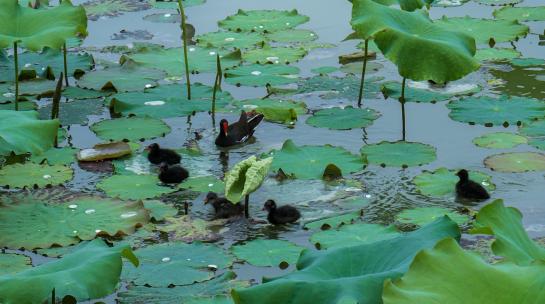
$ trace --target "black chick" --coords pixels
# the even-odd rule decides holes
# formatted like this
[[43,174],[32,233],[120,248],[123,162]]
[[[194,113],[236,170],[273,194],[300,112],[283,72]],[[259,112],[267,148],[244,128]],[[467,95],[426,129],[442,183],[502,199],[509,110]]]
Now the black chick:
[[153,143],[146,148],[146,151],[148,151],[148,159],[151,163],[156,164],[160,164],[164,162],[170,165],[177,164],[181,162],[181,156],[173,150],[166,149],[162,149],[157,143]]
[[274,200],[267,200],[264,205],[263,209],[269,212],[267,218],[270,223],[274,225],[280,225],[284,224],[293,223],[297,221],[301,216],[299,211],[294,207],[287,205],[282,206],[277,208],[276,204]]
[[219,197],[215,192],[209,192],[206,197],[204,201],[205,204],[211,203],[215,211],[215,218],[221,219],[225,219],[236,216],[242,215],[244,211],[244,207],[240,203],[234,204],[230,201],[223,197]]
[[189,177],[189,172],[184,168],[178,165],[169,166],[166,162],[162,162],[160,166],[160,172],[158,176],[161,182],[169,184],[175,184],[180,183]]
[[460,178],[456,185],[456,192],[458,197],[466,199],[475,200],[485,200],[490,198],[490,196],[485,188],[479,184],[469,179],[469,175],[467,170],[463,169],[458,171],[456,175]]

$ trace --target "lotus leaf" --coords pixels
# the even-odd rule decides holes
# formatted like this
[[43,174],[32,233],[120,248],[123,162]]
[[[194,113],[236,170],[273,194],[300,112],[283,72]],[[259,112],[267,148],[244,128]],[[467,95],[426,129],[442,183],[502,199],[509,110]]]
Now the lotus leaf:
[[473,139],[473,143],[479,147],[497,149],[508,149],[513,148],[519,145],[528,143],[528,139],[523,136],[511,133],[505,132],[498,132],[494,133],[489,133]]
[[231,69],[225,70],[225,77],[227,82],[238,86],[242,85],[247,86],[256,86],[277,85],[290,84],[298,81],[299,70],[297,67],[281,65],[262,65],[254,64],[252,65],[246,65]]
[[246,11],[239,9],[237,14],[229,16],[225,19],[218,22],[219,27],[230,31],[241,32],[264,32],[266,33],[290,29],[295,27],[308,21],[309,17],[298,14],[297,10],[286,11],[276,10],[256,10]]
[[104,297],[114,292],[117,287],[122,267],[122,257],[128,258],[136,267],[138,262],[128,247],[110,247],[103,241],[98,239],[81,246],[75,251],[66,255],[61,259],[49,262],[33,268],[14,274],[0,276],[0,302],[5,303],[45,303],[51,298],[51,290],[55,289],[56,296],[63,297],[69,294],[78,300],[82,301]]
[[436,220],[445,216],[445,215],[455,222],[459,225],[463,225],[469,221],[469,216],[461,214],[449,209],[437,207],[419,207],[421,208],[407,209],[396,215],[396,220],[401,223],[418,225],[423,226],[435,221]]
[[363,244],[368,244],[383,240],[395,238],[399,236],[399,233],[395,227],[396,226],[384,226],[376,224],[367,224],[359,223],[357,224],[345,225],[335,230],[328,230],[317,232],[311,236],[310,241],[312,243],[318,248],[323,249],[327,249],[345,247],[355,246]]
[[73,86],[72,86],[65,88],[62,93],[63,97],[67,98],[68,99],[97,99],[107,95],[107,93],[102,91],[88,90]]
[[299,44],[313,41],[318,39],[318,35],[314,32],[310,30],[304,29],[291,29],[289,30],[277,31],[269,33],[264,36],[270,41],[282,43],[295,43]]
[[265,115],[265,119],[269,121],[284,123],[290,123],[297,119],[297,115],[306,114],[308,110],[305,103],[290,100],[272,99],[269,98],[265,99],[253,99],[234,102],[234,105],[240,107],[244,110],[249,111],[254,110]]
[[97,161],[109,159],[113,159],[121,157],[126,155],[130,155],[132,152],[130,145],[124,142],[111,142],[113,143],[96,144],[93,148],[89,149],[83,149],[78,152],[77,157],[78,161]]
[[320,146],[296,146],[290,139],[284,142],[281,150],[273,150],[268,154],[274,157],[272,165],[272,170],[277,171],[281,169],[284,173],[299,179],[322,179],[324,175],[324,171],[328,165],[333,164],[340,169],[343,174],[347,174],[363,170],[364,164],[364,160],[360,157],[352,154],[343,148],[328,145]]
[[361,217],[362,213],[361,211],[357,211],[331,217],[310,222],[305,224],[303,228],[310,229],[319,229],[326,230],[332,227],[334,228],[338,227],[342,225],[349,224],[353,223],[355,220]]
[[427,15],[419,11],[409,12],[385,6],[370,0],[353,0],[352,18],[351,23],[353,28],[360,38],[367,39],[372,38],[383,54],[387,58],[397,65],[399,74],[403,77],[414,80],[432,80],[438,83],[442,83],[458,79],[479,68],[479,63],[473,58],[476,50],[474,38],[460,32],[446,30],[434,24]]
[[[60,121],[61,125],[67,126],[74,124],[84,125],[88,123],[89,115],[100,115],[104,113],[103,101],[100,99],[87,99],[83,100],[78,100],[70,102],[65,102],[60,104],[59,109],[58,118]],[[48,106],[42,107],[37,111],[40,113],[40,118],[45,119],[49,118],[51,116],[52,108],[52,104],[46,105]]]
[[[322,76],[339,71],[339,68],[332,66],[324,66],[320,67],[311,69],[311,72]],[[358,68],[361,69],[361,67]]]
[[510,97],[503,95],[498,98],[486,97],[487,96],[477,97],[471,97],[451,102],[447,106],[451,111],[449,114],[450,118],[456,121],[474,124],[479,124],[487,126],[498,125],[504,125],[504,126],[516,124],[527,123],[533,120],[545,117],[545,102],[535,99],[514,96]]
[[432,146],[420,143],[400,141],[396,142],[388,142],[384,141],[377,144],[367,145],[361,148],[361,152],[366,159],[368,163],[382,166],[403,167],[419,166],[433,162],[436,158],[436,149]]
[[344,108],[331,108],[320,110],[314,113],[315,114],[307,119],[306,123],[315,127],[323,127],[335,130],[347,130],[355,128],[365,128],[370,126],[376,119],[380,117],[380,113],[370,108],[354,108],[349,106]]
[[403,10],[408,11],[412,11],[423,8],[424,7],[428,7],[429,9],[430,4],[434,2],[434,0],[372,0],[383,5],[390,6],[395,5],[399,5],[399,7]]
[[[109,98],[110,108],[116,113],[127,115],[147,116],[157,118],[164,118],[190,115],[195,112],[200,112],[211,111],[212,103],[213,88],[203,85],[199,83],[191,84],[191,100],[187,100],[187,87],[179,84],[173,84],[163,85],[144,90],[144,92],[133,92],[116,94]],[[216,110],[221,109],[228,105],[233,99],[227,91],[216,92]]]
[[224,222],[220,220],[212,221],[211,222],[196,218],[197,219],[192,219],[188,214],[177,218],[172,217],[166,218],[166,224],[164,225],[157,226],[157,229],[162,232],[168,234],[169,238],[169,241],[182,241],[188,243],[196,241],[211,242],[219,240],[219,235],[214,232],[209,228],[212,226],[217,225],[221,226]]
[[501,172],[505,172],[518,173],[532,171],[545,171],[545,154],[529,152],[515,152],[509,153],[498,154],[487,157],[484,161],[485,166],[492,170]]
[[193,191],[205,193],[212,191],[213,192],[219,193],[223,192],[225,188],[225,184],[220,180],[213,176],[201,176],[197,177],[191,177],[187,179],[182,183],[181,182],[180,187],[184,189],[188,189]]
[[545,149],[545,120],[537,120],[524,125],[518,130],[521,134],[528,137],[528,144],[532,145],[539,149]]
[[478,3],[482,3],[481,4],[496,6],[511,5],[519,3],[523,1],[524,0],[474,0]]
[[62,148],[53,148],[48,150],[42,154],[38,155],[33,155],[30,159],[32,162],[40,164],[46,162],[51,165],[68,165],[76,161],[76,149],[69,147],[64,147]]
[[[178,9],[178,1],[172,0],[149,0],[150,4],[152,4],[154,8],[161,9]],[[204,4],[206,0],[182,0],[183,8],[199,5]]]
[[[343,78],[323,76],[315,76],[311,78],[303,79],[298,83],[298,88],[295,94],[303,94],[317,92],[323,93],[319,96],[325,99],[338,99],[357,100],[359,92],[360,78],[353,75],[347,75]],[[379,91],[380,86],[376,82],[378,78],[373,78],[366,80],[364,92],[366,98],[370,98],[375,97]]]
[[[273,279],[264,279],[264,284],[244,289],[233,289],[232,296],[236,304],[255,303],[265,304],[282,303],[314,304],[347,303],[356,303],[363,304],[380,303],[384,280],[388,278],[397,278],[407,271],[414,256],[422,249],[432,247],[438,241],[447,237],[459,238],[460,234],[456,224],[445,217],[416,231],[391,239],[365,244],[321,251],[304,250],[297,264],[298,271],[293,272],[285,276]],[[270,296],[273,291],[275,296]]]
[[490,69],[490,74],[499,80],[494,85],[494,91],[498,91],[504,94],[515,96],[524,96],[536,98],[541,100],[545,99],[545,89],[543,85],[543,78],[539,77],[545,77],[545,61],[540,59],[522,58],[516,58],[511,61],[512,68],[507,70],[499,68],[494,69]]
[[486,48],[484,49],[478,49],[475,58],[481,61],[503,61],[516,58],[523,55],[517,50],[510,48]]
[[158,178],[156,176],[146,175],[114,175],[104,179],[97,184],[97,188],[105,192],[109,197],[117,197],[121,199],[148,199],[176,191],[175,189],[164,186],[160,186]]
[[0,110],[0,120],[2,123],[0,126],[0,155],[7,155],[12,152],[16,154],[23,154],[29,152],[35,154],[43,153],[52,147],[59,127],[59,120],[39,120],[37,111],[26,111],[22,112],[7,110]]
[[214,274],[211,270],[207,270],[208,265],[215,265],[218,269],[222,269],[231,265],[233,261],[231,257],[225,254],[221,248],[213,245],[208,245],[198,242],[188,244],[180,242],[171,242],[144,247],[134,252],[140,261],[140,267],[136,268],[124,269],[122,277],[136,285],[145,285],[155,287],[169,287],[169,285],[188,285],[209,280],[213,278]]
[[[346,64],[343,65],[338,69],[342,72],[355,75],[359,77],[361,76],[362,68],[362,63],[360,62],[353,62]],[[371,74],[377,72],[384,67],[382,64],[372,61],[368,61],[366,67],[366,75]]]
[[92,0],[82,4],[86,12],[89,19],[95,21],[102,17],[115,17],[121,15],[126,12],[133,12],[148,9],[152,6],[146,1],[120,0]]
[[73,170],[69,167],[61,165],[53,165],[29,163],[21,164],[18,163],[5,166],[0,170],[0,186],[6,186],[12,188],[39,187],[44,187],[50,185],[60,185],[72,179],[73,174]]
[[514,7],[508,6],[510,7],[504,7],[493,12],[494,17],[499,19],[503,19],[523,21],[545,21],[545,6],[529,7],[530,6],[522,7]]
[[11,253],[0,253],[0,277],[10,274],[14,274],[32,267],[32,262],[30,257],[23,255]]
[[307,52],[304,48],[296,47],[272,47],[268,44],[264,44],[262,48],[245,51],[242,55],[243,60],[250,63],[267,64],[285,64],[294,63],[306,56]]
[[70,1],[66,1],[53,8],[40,10],[20,6],[17,0],[0,0],[0,5],[2,9],[0,12],[0,48],[12,47],[14,42],[18,42],[20,46],[32,51],[40,51],[46,47],[53,49],[60,49],[68,38],[78,35],[86,35],[87,21],[85,14],[85,10],[79,6],[73,6]]
[[[419,82],[413,82],[408,84],[408,86],[405,90],[405,102],[430,103],[435,103],[451,99],[456,96],[463,95],[470,95],[479,91],[480,87],[473,85],[448,86],[444,88],[426,87],[426,85]],[[401,96],[401,83],[395,82],[386,82],[381,89],[382,93],[388,98],[399,99]]]
[[142,139],[149,139],[165,135],[170,132],[170,127],[162,121],[158,119],[146,117],[131,117],[129,118],[121,118],[110,120],[105,120],[92,125],[91,130],[97,134],[100,139],[117,141],[126,140],[134,141]]
[[150,213],[150,218],[154,220],[155,221],[162,221],[167,217],[171,217],[175,216],[178,212],[178,210],[174,207],[170,205],[168,205],[160,201],[154,200],[148,200],[144,201],[144,206]]
[[167,13],[156,13],[154,14],[146,15],[143,19],[143,20],[156,23],[181,23],[181,15],[177,14]]
[[196,37],[197,45],[207,48],[214,48],[233,49],[231,48],[240,49],[252,48],[256,47],[265,41],[265,37],[259,34],[255,33],[241,33],[231,32],[220,31],[216,32],[211,32],[200,35]]
[[537,66],[541,65],[545,65],[545,59],[533,58],[519,58],[511,60],[511,64],[515,66],[522,67]]
[[298,259],[303,248],[287,241],[281,240],[267,240],[257,239],[244,244],[231,247],[233,254],[239,259],[243,260],[252,265],[257,266],[278,266],[281,264],[286,263],[289,265],[294,264]]
[[[456,183],[458,182],[459,178],[455,175],[457,171],[444,168],[440,168],[433,171],[425,171],[414,178],[413,182],[416,186],[419,192],[425,195],[438,197],[443,196],[456,196],[455,189]],[[470,171],[469,174],[470,179],[479,183],[489,191],[495,190],[495,185],[491,182],[491,178],[490,176],[478,171]]]
[[521,24],[515,20],[497,20],[466,17],[460,17],[448,18],[444,15],[443,18],[435,21],[434,23],[445,30],[461,31],[470,36],[474,37],[477,44],[488,44],[492,40],[496,43],[512,41],[524,36],[529,32],[529,27]]
[[226,173],[224,178],[225,182],[225,194],[227,199],[234,203],[238,203],[243,197],[252,193],[260,187],[266,177],[274,158],[270,157],[265,159],[259,160],[254,156],[252,156],[236,164],[230,171]]

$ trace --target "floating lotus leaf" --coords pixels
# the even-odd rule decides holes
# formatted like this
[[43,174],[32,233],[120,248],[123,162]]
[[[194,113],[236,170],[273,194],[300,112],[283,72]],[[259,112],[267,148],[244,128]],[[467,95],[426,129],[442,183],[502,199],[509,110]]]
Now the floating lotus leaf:
[[493,12],[494,17],[498,19],[503,19],[523,21],[545,21],[545,6],[529,7],[530,6],[520,7],[514,7],[508,6],[510,7],[504,7]]
[[384,226],[376,224],[364,224],[360,223],[358,224],[345,225],[335,230],[327,230],[318,232],[312,235],[310,239],[310,242],[320,249],[326,249],[346,247],[355,246],[363,244],[368,244],[383,240],[394,238],[400,235],[395,226]]
[[[362,63],[360,62],[353,62],[346,64],[342,65],[339,69],[340,71],[348,74],[352,74],[356,76],[361,76],[362,68]],[[382,64],[372,61],[368,61],[366,67],[366,75],[372,74],[376,72],[377,72],[384,67]]]
[[[139,53],[123,56],[120,61],[122,63],[128,60],[132,60],[145,67],[163,70],[170,76],[180,76],[185,75],[183,48],[169,48],[167,49],[153,50],[155,49],[144,50]],[[193,46],[188,47],[188,54],[189,68],[191,72],[215,72],[217,68],[217,57],[218,51],[214,49],[204,48]],[[221,51],[219,52],[221,59],[222,68],[229,68],[239,65],[242,59],[240,49],[232,52]]]
[[192,219],[188,214],[177,218],[172,217],[166,218],[166,224],[164,225],[157,226],[157,230],[158,230],[169,235],[169,241],[182,241],[188,243],[196,241],[211,242],[217,241],[219,239],[219,235],[210,229],[211,226],[221,226],[226,223],[220,220],[212,221],[208,221],[196,218]]
[[190,244],[179,242],[171,242],[161,244],[153,245],[134,251],[140,262],[140,267],[136,268],[124,269],[122,277],[136,285],[146,285],[154,287],[169,287],[169,285],[187,285],[212,279],[214,276],[214,272],[208,269],[208,265],[215,265],[218,269],[222,269],[231,265],[233,261],[231,257],[225,254],[221,248],[213,245],[208,245],[197,242]]
[[[29,80],[19,82],[20,95],[25,96],[34,96],[39,99],[46,97],[52,97],[55,91],[56,82],[40,78]],[[9,89],[13,92],[15,91],[15,86],[11,86],[13,87]]]
[[363,170],[364,164],[364,160],[359,156],[354,155],[343,148],[329,145],[319,146],[296,146],[291,140],[287,140],[283,145],[281,150],[273,150],[268,154],[274,157],[272,165],[272,170],[277,171],[281,169],[284,173],[299,179],[322,179],[324,175],[324,171],[328,165],[332,164],[339,168],[343,174],[347,174]]
[[277,31],[269,33],[264,36],[270,41],[282,43],[296,43],[300,44],[301,43],[310,42],[318,39],[318,35],[314,32],[310,30],[304,29],[291,29],[289,30]]
[[[522,267],[509,263],[491,265],[487,263],[478,255],[462,250],[454,239],[448,238],[440,241],[432,250],[424,250],[417,254],[407,273],[399,280],[387,280],[384,285],[383,302],[387,304],[414,303],[457,303],[476,304],[485,301],[500,304],[520,303],[540,301],[545,296],[545,292],[542,286],[544,266],[540,263],[530,267]],[[511,290],[507,294],[501,290]]]
[[350,106],[343,108],[329,108],[317,111],[310,117],[306,121],[306,123],[315,127],[323,127],[335,130],[347,130],[355,128],[364,128],[370,126],[375,120],[381,116],[377,111],[369,108],[354,108]]
[[545,77],[545,61],[540,59],[524,58],[516,58],[511,61],[511,69],[502,69],[498,68],[489,70],[490,74],[499,80],[493,84],[493,90],[507,95],[516,96],[521,96],[535,98],[543,100],[545,99],[545,89],[544,82],[542,77]]
[[216,32],[211,32],[200,35],[195,38],[197,45],[207,48],[213,47],[214,48],[232,49],[233,48],[240,49],[253,48],[257,46],[265,41],[265,37],[257,33],[241,33],[231,32],[220,31]]
[[18,42],[20,46],[32,51],[39,51],[46,47],[54,49],[60,49],[68,38],[80,35],[86,35],[87,21],[85,14],[85,10],[79,6],[73,6],[69,0],[53,8],[36,10],[28,7],[23,7],[19,5],[17,0],[0,0],[0,5],[2,9],[0,13],[0,48],[13,47],[13,42]]
[[494,133],[489,133],[479,137],[473,139],[473,143],[478,146],[483,148],[502,149],[508,149],[513,148],[519,145],[528,143],[528,139],[523,136],[511,133],[505,132],[498,132]]
[[123,199],[132,199],[136,200],[141,199],[148,199],[172,192],[176,191],[176,189],[159,185],[160,182],[156,176],[146,175],[114,175],[104,179],[97,184],[97,188],[105,192],[108,196]]
[[424,7],[429,7],[432,2],[433,4],[434,0],[374,0],[374,1],[383,5],[390,6],[399,6],[402,10],[409,11],[413,11],[417,9],[420,9]]
[[320,75],[325,76],[325,75],[339,71],[339,68],[331,66],[324,66],[320,67],[311,69],[311,72]]
[[72,179],[73,172],[72,168],[61,165],[54,165],[29,163],[21,164],[18,163],[5,166],[0,170],[0,186],[6,186],[12,188],[37,187],[44,187],[50,185],[60,185]]
[[522,214],[518,209],[511,207],[505,207],[502,200],[496,200],[481,209],[477,215],[472,234],[487,234],[495,236],[495,240],[492,244],[492,249],[495,254],[503,257],[509,261],[513,262],[519,265],[530,265],[537,261],[543,261],[545,258],[545,248],[530,239],[522,223]]
[[516,4],[521,2],[524,0],[474,0],[475,2],[487,5],[497,6],[510,5]]
[[[205,193],[212,191],[212,192],[221,193],[225,190],[225,184],[220,180],[213,176],[200,176],[198,177],[191,177],[185,180],[179,185],[183,189],[187,189],[198,192]],[[185,163],[185,158],[184,161]]]
[[[154,8],[161,9],[178,9],[178,1],[172,0],[149,0],[150,4],[152,4]],[[184,8],[203,4],[207,1],[205,0],[182,0],[182,3]]]
[[[460,95],[470,95],[479,91],[481,89],[477,86],[468,84],[456,86],[457,85],[448,85],[444,88],[428,87],[424,84],[419,82],[410,82],[405,89],[405,102],[430,103],[434,103],[444,101]],[[386,82],[381,89],[382,93],[388,98],[399,99],[401,95],[401,83],[395,82]]]
[[475,58],[480,61],[503,61],[523,56],[519,51],[511,48],[486,48],[484,49],[478,49]]
[[[258,303],[262,304],[285,303],[312,304],[351,303],[367,304],[380,303],[384,280],[388,278],[399,278],[407,271],[413,258],[421,249],[433,247],[436,242],[449,236],[459,238],[459,230],[456,224],[445,217],[416,231],[391,239],[365,244],[321,251],[304,250],[297,264],[297,270],[285,276],[272,279],[264,279],[264,284],[244,289],[234,289],[232,295],[235,303],[243,304]],[[459,268],[459,264],[451,264]]]
[[[65,102],[60,104],[59,109],[59,118],[61,125],[67,126],[74,124],[84,125],[88,123],[88,115],[101,115],[104,111],[103,100],[99,99],[87,99],[83,100],[78,100],[70,102]],[[40,114],[40,118],[45,119],[50,118],[52,110],[52,104],[48,104],[47,106],[41,107],[38,111]]]
[[132,152],[131,148],[128,143],[122,142],[112,142],[110,143],[98,144],[89,149],[83,149],[78,152],[77,157],[78,161],[97,161],[109,159],[115,159],[123,156],[130,155]]
[[243,60],[250,63],[267,64],[285,64],[294,63],[306,56],[307,52],[304,48],[296,47],[272,47],[268,44],[264,44],[262,48],[245,51],[242,55]]
[[297,116],[298,115],[306,114],[308,110],[306,104],[303,102],[299,102],[290,100],[286,100],[266,98],[267,99],[254,99],[239,101],[235,101],[234,104],[235,106],[240,107],[244,110],[249,111],[255,110],[256,111],[264,114],[266,120],[278,122],[273,115],[269,115],[271,114],[270,110],[268,111],[265,109],[285,110],[286,111],[293,110]]
[[123,140],[136,141],[142,139],[149,139],[165,135],[170,132],[170,127],[162,121],[158,119],[146,117],[132,117],[128,118],[121,118],[110,120],[105,120],[92,125],[91,130],[96,133],[99,138],[106,140],[119,141]]
[[189,304],[229,304],[233,302],[226,296],[232,288],[243,288],[250,284],[244,281],[235,281],[236,275],[233,271],[227,271],[220,276],[208,281],[196,284],[184,286],[178,286],[171,288],[153,288],[142,286],[129,286],[127,290],[119,293],[120,303],[132,304],[133,303],[166,304],[186,303]]
[[153,14],[147,15],[143,18],[143,20],[156,23],[180,23],[181,21],[181,17],[179,14],[175,13],[157,13]]
[[353,0],[352,18],[351,23],[359,38],[365,39],[372,38],[383,54],[387,58],[397,65],[399,74],[403,77],[414,80],[433,80],[437,83],[442,83],[458,79],[479,68],[479,64],[473,57],[476,51],[474,39],[460,32],[446,30],[434,24],[427,15],[419,11],[409,12],[385,6],[370,0]]
[[84,3],[83,5],[89,19],[95,21],[102,17],[115,17],[127,12],[134,12],[151,8],[151,5],[146,1],[120,0],[94,0]]
[[82,246],[72,253],[66,255],[61,259],[48,262],[36,267],[11,275],[0,276],[0,302],[5,303],[46,303],[51,297],[51,292],[54,288],[56,296],[62,298],[67,295],[71,295],[79,301],[101,298],[113,293],[117,288],[122,267],[122,257],[128,258],[135,266],[139,265],[129,247],[110,247],[103,241],[98,239]]
[[122,65],[118,66],[108,67],[102,70],[98,70],[87,73],[77,81],[77,86],[88,89],[107,91],[112,91],[117,93],[121,92],[138,91],[144,90],[147,86],[153,86],[157,85],[157,81],[166,77],[165,73],[159,70],[150,68],[146,68],[139,64],[130,61],[126,61]]
[[144,206],[150,213],[150,218],[156,221],[162,221],[167,217],[171,217],[175,216],[178,212],[178,209],[170,205],[168,205],[160,201],[152,200],[146,200],[148,201],[144,201]]
[[32,262],[30,257],[24,255],[8,253],[0,253],[0,277],[10,274],[14,274],[22,271],[32,267]]
[[503,95],[498,98],[494,98],[485,96],[479,97],[470,97],[451,102],[447,106],[451,111],[448,116],[455,121],[464,122],[472,124],[479,124],[487,126],[500,125],[519,125],[522,123],[527,123],[533,120],[545,117],[545,102],[535,99],[514,96],[510,97]]
[[488,157],[484,160],[484,164],[493,171],[516,173],[532,171],[545,171],[545,154],[529,152],[514,152],[512,153],[506,153],[493,155]]
[[382,166],[395,167],[406,167],[419,166],[433,162],[436,158],[436,149],[430,145],[414,142],[407,142],[403,141],[395,142],[388,142],[384,141],[377,144],[368,145],[361,147],[361,152],[370,164],[374,164]]
[[278,266],[281,264],[286,263],[289,265],[294,264],[298,259],[303,247],[298,246],[290,242],[282,240],[266,240],[258,239],[256,240],[250,241],[242,245],[236,245],[231,248],[232,252],[238,259],[243,260],[252,265],[257,266]]
[[303,228],[310,229],[319,229],[326,230],[330,228],[335,228],[345,224],[351,224],[357,219],[361,217],[362,213],[361,211],[351,212],[346,214],[335,216],[329,218],[313,221],[305,224]]
[[97,99],[102,97],[108,95],[108,93],[101,91],[90,90],[84,89],[74,86],[70,86],[65,88],[62,93],[62,96],[68,99]]
[[7,155],[11,153],[20,154],[29,153],[38,154],[43,153],[52,147],[59,127],[59,120],[38,120],[38,112],[32,111],[22,111],[0,110],[0,121],[3,121],[0,125],[0,155]]
[[225,73],[225,77],[227,82],[238,86],[242,85],[247,86],[256,86],[277,85],[290,84],[298,81],[299,70],[297,67],[281,65],[262,65],[254,64],[252,65],[246,65],[226,70]]
[[[109,98],[110,107],[114,112],[127,115],[147,116],[157,118],[164,118],[184,116],[188,116],[195,112],[202,112],[211,111],[212,107],[212,102],[213,88],[203,85],[199,83],[191,84],[191,100],[187,100],[187,86],[179,84],[173,84],[163,85],[148,89],[143,92],[133,92],[116,94]],[[228,105],[233,99],[227,91],[216,92],[216,109],[221,109]]]
[[225,184],[225,194],[227,199],[234,203],[238,203],[243,197],[252,193],[257,190],[266,178],[273,159],[270,157],[265,159],[259,160],[254,156],[252,156],[238,163],[226,173],[224,178]]
[[434,23],[445,30],[461,31],[474,38],[477,44],[488,44],[491,39],[496,43],[512,41],[524,36],[529,32],[529,27],[521,24],[515,20],[500,20],[486,19],[472,18],[468,16],[464,17],[458,17],[448,18],[444,15],[443,18],[435,21]]
[[[361,80],[359,77],[352,75],[347,75],[344,77],[315,76],[311,78],[301,79],[298,83],[298,88],[295,93],[298,94],[304,94],[316,92],[319,92],[321,97],[325,99],[338,99],[357,100],[359,93],[359,88]],[[377,78],[366,79],[364,93],[365,98],[373,98],[378,94],[380,87],[376,82]]]
[[0,222],[0,246],[6,246],[12,248],[24,248],[30,250],[36,248],[48,248],[53,245],[64,246],[75,244],[83,240],[91,240],[98,236],[120,236],[133,233],[136,228],[149,221],[148,211],[144,209],[142,202],[126,203],[119,201],[94,197],[80,197],[70,201],[60,201],[52,203],[45,203],[38,199],[28,196],[15,203],[1,206]]
[[76,161],[76,155],[77,149],[69,147],[65,147],[61,148],[53,148],[48,150],[42,154],[38,155],[33,155],[29,160],[33,162],[39,164],[46,162],[51,165],[68,165]]
[[537,120],[523,125],[518,131],[523,135],[529,137],[528,142],[531,145],[536,147],[536,148],[545,150],[545,120]]
[[[455,186],[459,179],[456,175],[457,170],[450,170],[446,168],[440,168],[433,171],[425,171],[414,178],[412,182],[416,185],[419,192],[425,195],[438,197],[443,196],[455,196]],[[491,181],[491,177],[481,172],[475,171],[469,171],[469,176],[471,180],[479,183],[489,191],[493,191],[495,189],[495,185]]]
[[290,29],[307,22],[309,17],[298,14],[297,10],[286,11],[276,10],[256,10],[246,11],[239,9],[237,14],[229,16],[225,19],[218,22],[219,27],[230,31],[241,32],[272,32]]
[[419,208],[411,209],[407,209],[396,215],[396,220],[401,223],[418,225],[423,226],[435,221],[440,218],[447,216],[453,221],[460,225],[469,222],[469,216],[461,214],[449,209],[437,207],[421,207]]
[[519,58],[511,60],[511,64],[515,66],[521,67],[525,67],[536,66],[545,65],[545,59],[533,58]]

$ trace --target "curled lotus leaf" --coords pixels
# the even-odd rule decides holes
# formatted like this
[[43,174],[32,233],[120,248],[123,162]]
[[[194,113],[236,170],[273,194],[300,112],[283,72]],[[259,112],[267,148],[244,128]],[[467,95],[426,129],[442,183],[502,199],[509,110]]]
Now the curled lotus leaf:
[[238,163],[230,170],[226,173],[224,178],[225,184],[225,194],[227,199],[234,203],[240,202],[243,197],[252,193],[258,189],[265,179],[273,160],[272,156],[261,160],[257,160],[256,156],[253,156]]
[[77,152],[77,157],[78,161],[98,161],[108,159],[114,159],[128,155],[131,155],[132,153],[131,147],[125,142],[113,142],[107,143],[98,144],[89,149],[83,149]]
[[293,28],[308,21],[309,17],[300,14],[295,10],[288,11],[276,10],[253,10],[247,11],[239,9],[235,15],[228,16],[227,18],[218,22],[220,28],[236,32],[264,32],[266,33],[289,29]]
[[361,147],[361,152],[366,159],[368,163],[379,165],[383,167],[404,167],[419,166],[433,162],[436,158],[436,149],[432,146],[421,143],[400,141],[396,142],[390,142],[384,141],[377,144],[368,145]]

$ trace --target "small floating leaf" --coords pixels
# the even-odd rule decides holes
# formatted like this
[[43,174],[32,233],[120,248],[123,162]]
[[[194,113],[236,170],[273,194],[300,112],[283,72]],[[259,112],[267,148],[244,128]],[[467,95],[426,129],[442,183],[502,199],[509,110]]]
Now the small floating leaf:
[[368,145],[361,147],[361,152],[370,164],[374,164],[382,166],[395,167],[406,167],[419,166],[433,162],[436,158],[436,149],[432,146],[420,143],[400,141],[396,142],[388,142],[384,141],[377,144]]
[[239,9],[237,14],[229,16],[225,19],[218,22],[219,27],[230,31],[241,32],[272,32],[289,29],[293,28],[308,21],[309,17],[298,14],[297,10],[286,11],[276,10],[254,10],[246,11]]
[[349,106],[344,108],[331,108],[320,110],[314,113],[314,115],[308,118],[306,123],[315,127],[323,127],[335,130],[347,130],[355,128],[364,128],[370,126],[376,119],[380,117],[380,113],[370,108],[354,108]]
[[62,165],[53,165],[29,163],[21,164],[18,163],[5,166],[0,170],[0,186],[8,186],[12,188],[20,188],[37,186],[38,187],[44,187],[50,185],[60,185],[72,179],[73,175],[73,170],[69,167]]
[[254,266],[269,266],[278,267],[283,261],[291,265],[296,263],[303,248],[290,242],[282,240],[266,240],[258,239],[256,240],[250,241],[242,245],[236,245],[230,248],[237,258],[245,261]]
[[529,7],[530,6],[520,7],[514,7],[508,6],[510,7],[504,7],[493,12],[494,17],[499,19],[503,19],[523,21],[545,21],[545,6]]
[[523,136],[511,133],[505,132],[497,132],[495,133],[489,133],[479,137],[473,139],[473,143],[479,147],[495,149],[508,149],[513,148],[519,145],[528,143],[528,139]]
[[297,67],[282,65],[262,65],[254,64],[252,65],[246,65],[226,70],[225,73],[225,77],[227,82],[235,85],[254,86],[279,85],[297,82],[299,77],[299,70]]
[[345,225],[335,230],[329,230],[317,232],[311,236],[310,241],[322,250],[325,249],[347,247],[365,244],[369,244],[374,242],[398,237],[401,234],[396,230],[395,226],[385,226],[374,224],[367,224],[359,223],[357,224]]
[[149,139],[165,135],[171,131],[170,127],[162,121],[158,119],[146,117],[141,118],[139,117],[132,117],[128,118],[121,118],[110,120],[105,120],[92,125],[90,129],[97,134],[98,137],[105,140],[119,141],[123,140],[136,141],[142,139]]
[[172,192],[176,191],[176,189],[164,186],[160,186],[158,178],[156,176],[146,175],[114,175],[104,179],[97,184],[97,188],[105,192],[108,196],[123,199],[132,199],[136,200],[141,199],[148,199]]
[[250,63],[267,64],[285,64],[294,63],[306,56],[307,52],[304,48],[290,47],[272,47],[268,44],[265,44],[262,48],[245,51],[242,55],[243,60]]
[[442,218],[446,215],[453,221],[460,225],[461,225],[469,221],[469,216],[461,214],[449,209],[437,207],[419,207],[421,208],[409,209],[405,210],[400,213],[396,215],[396,220],[401,223],[418,225],[419,226],[423,226]]
[[[452,196],[456,195],[455,190],[455,186],[459,179],[456,175],[457,170],[450,170],[446,168],[440,168],[433,171],[425,171],[414,178],[412,182],[416,185],[419,192],[425,195],[440,197],[441,196]],[[469,171],[469,175],[470,179],[480,184],[488,190],[491,191],[495,189],[495,185],[491,181],[491,177],[478,171]]]
[[485,166],[492,170],[502,172],[518,173],[532,171],[545,171],[545,154],[529,152],[514,152],[512,153],[506,153],[494,155],[487,157],[484,161]]

